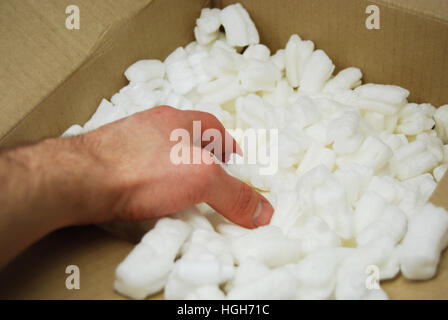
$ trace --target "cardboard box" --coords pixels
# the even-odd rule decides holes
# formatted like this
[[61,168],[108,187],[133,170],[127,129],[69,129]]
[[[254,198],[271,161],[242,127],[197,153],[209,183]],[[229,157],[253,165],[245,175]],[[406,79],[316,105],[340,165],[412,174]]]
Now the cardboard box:
[[[2,115],[0,119],[0,146],[12,146],[60,134],[72,123],[84,123],[93,113],[102,97],[109,97],[126,84],[123,72],[131,63],[143,58],[165,58],[172,50],[193,40],[193,27],[202,7],[222,7],[237,1],[229,0],[208,1],[204,0],[103,0],[99,1],[77,0],[70,1],[50,0],[3,0],[0,4],[0,50],[2,75],[0,85]],[[337,0],[241,0],[257,25],[263,43],[273,51],[284,46],[291,33],[298,33],[302,38],[313,40],[318,48],[325,50],[339,69],[355,65],[363,70],[364,81],[399,85],[411,91],[410,102],[429,102],[436,106],[448,102],[448,0]],[[29,249],[0,273],[0,298],[85,298],[89,299],[120,298],[113,290],[114,268],[132,248],[132,244],[113,237],[96,227],[81,227],[62,230],[50,235]],[[383,282],[383,286],[391,298],[418,299],[448,299],[448,256],[445,252],[436,278],[423,282],[408,281],[400,277],[392,281]],[[69,291],[65,287],[65,267],[71,264],[79,265],[81,272],[81,289]],[[72,4],[79,5],[81,20],[80,30],[66,30],[65,25],[65,7]],[[380,10],[380,30],[368,30],[365,26],[367,5],[376,4]],[[446,176],[430,200],[448,209],[448,179]]]

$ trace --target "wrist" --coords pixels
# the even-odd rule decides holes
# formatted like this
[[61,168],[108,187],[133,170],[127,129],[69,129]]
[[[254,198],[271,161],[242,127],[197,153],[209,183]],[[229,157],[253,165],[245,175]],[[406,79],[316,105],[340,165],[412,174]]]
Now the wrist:
[[108,182],[110,178],[106,171],[106,167],[90,152],[84,143],[84,139],[79,137],[72,138],[57,138],[47,139],[37,144],[14,150],[10,152],[9,156],[19,169],[24,182],[21,195],[17,195],[18,198],[23,197],[27,198],[21,209],[24,211],[28,210],[41,219],[47,226],[48,232],[55,229],[68,226],[103,222],[109,219],[109,212],[113,202],[113,184]]
[[54,152],[54,158],[56,158],[53,163],[55,168],[47,181],[49,196],[53,193],[59,198],[55,201],[53,201],[53,205],[59,213],[65,215],[64,221],[59,221],[64,225],[76,225],[100,223],[113,219],[113,208],[119,193],[116,181],[114,168],[108,164],[105,160],[100,157],[98,149],[89,133],[84,135],[71,138],[65,138],[51,139],[47,141],[48,145]]

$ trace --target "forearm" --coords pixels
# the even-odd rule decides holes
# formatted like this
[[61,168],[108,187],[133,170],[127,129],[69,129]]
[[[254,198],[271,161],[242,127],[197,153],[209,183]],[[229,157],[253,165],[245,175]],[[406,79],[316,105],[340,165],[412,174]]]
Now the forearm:
[[101,212],[106,210],[106,202],[99,198],[97,185],[101,182],[98,172],[100,168],[80,144],[82,139],[49,139],[36,144],[15,149],[0,153],[0,201],[1,205],[0,224],[0,267],[2,267],[21,251],[45,235],[59,228],[72,225],[97,222],[93,213],[97,213],[98,222],[101,221]]

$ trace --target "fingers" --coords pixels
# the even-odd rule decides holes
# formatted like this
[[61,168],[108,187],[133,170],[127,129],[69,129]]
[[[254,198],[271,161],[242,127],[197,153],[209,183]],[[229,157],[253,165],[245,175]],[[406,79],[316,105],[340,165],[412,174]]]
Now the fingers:
[[[160,117],[160,121],[163,122],[167,130],[186,129],[189,133],[192,145],[199,146],[214,154],[220,161],[224,162],[228,161],[232,153],[236,153],[242,156],[242,150],[238,144],[215,116],[206,112],[185,110],[185,111],[179,110],[169,106],[158,106],[147,111],[141,112],[142,116],[146,115],[150,118],[156,117]],[[217,146],[217,148],[212,147]]]
[[204,164],[204,170],[208,176],[206,186],[206,190],[203,201],[207,203],[214,209],[233,222],[247,228],[255,228],[269,223],[273,214],[274,210],[270,204],[266,199],[247,184],[227,174],[223,168],[217,164],[212,165],[205,165],[209,167],[207,169]]
[[[199,121],[200,125],[200,141],[193,141],[197,144],[211,152],[222,162],[227,162],[232,153],[236,153],[242,156],[242,150],[238,144],[215,116],[207,112],[195,111],[181,111],[183,114],[183,118],[185,122],[185,128],[190,131],[190,134],[194,134],[194,121]],[[211,146],[211,141],[215,141],[217,139],[216,143],[220,145],[220,152],[216,152],[216,150],[211,150],[207,149],[207,146]]]
[[[145,199],[154,199],[147,190],[142,190],[142,195],[138,201],[132,201],[137,204],[132,207],[133,216],[163,215],[171,213],[196,203],[205,202],[228,219],[237,224],[247,228],[255,228],[269,223],[274,210],[267,200],[260,194],[243,182],[227,174],[223,168],[215,162],[213,154],[222,161],[226,161],[232,153],[243,154],[237,143],[215,116],[208,113],[196,111],[180,111],[167,106],[162,106],[151,109],[142,116],[152,117],[154,123],[163,122],[163,128],[159,130],[163,137],[172,130],[179,128],[185,129],[190,133],[190,137],[200,134],[200,145],[190,144],[190,159],[198,150],[201,155],[201,163],[196,165],[194,161],[176,163],[177,169],[170,166],[173,162],[164,164],[167,170],[154,170],[162,176],[157,181],[166,186],[159,194],[157,204]],[[213,152],[217,150],[208,150],[207,146],[210,142],[202,138],[210,128],[220,134],[216,136],[211,135],[209,139],[218,139],[223,152]],[[195,133],[194,121],[200,121],[200,131]]]

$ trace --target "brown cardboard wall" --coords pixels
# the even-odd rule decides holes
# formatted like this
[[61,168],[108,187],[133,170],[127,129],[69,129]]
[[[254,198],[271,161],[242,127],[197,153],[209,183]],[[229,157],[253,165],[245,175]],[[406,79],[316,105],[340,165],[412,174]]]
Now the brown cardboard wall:
[[[111,26],[101,38],[87,61],[39,104],[0,141],[1,146],[12,146],[20,143],[33,141],[50,136],[59,135],[72,124],[77,123],[84,124],[94,112],[103,96],[108,98],[127,83],[123,73],[127,67],[139,59],[150,58],[164,59],[172,50],[193,40],[192,30],[194,26],[196,17],[200,14],[200,9],[211,4],[206,0],[165,0],[163,1],[154,1],[131,19],[120,21]],[[173,6],[177,10],[165,10]]]
[[448,1],[444,0],[372,0],[372,2],[381,3],[385,4],[389,6],[398,8],[409,11],[414,13],[423,14],[432,18],[439,20],[448,21]]
[[[262,41],[274,50],[283,47],[291,34],[296,32],[306,39],[310,39],[327,52],[339,69],[350,66],[357,66],[363,69],[366,81],[398,84],[412,90],[411,100],[431,102],[436,105],[448,102],[448,67],[447,56],[448,26],[444,11],[422,5],[419,12],[415,0],[376,1],[354,0],[241,0],[254,19],[260,31]],[[193,39],[192,28],[201,8],[210,5],[212,1],[202,0],[155,0],[129,20],[112,23],[99,42],[89,49],[93,54],[73,73],[67,78],[61,78],[62,84],[52,92],[43,92],[52,86],[39,87],[37,82],[34,90],[42,89],[41,96],[33,96],[23,91],[8,92],[10,86],[0,85],[0,92],[9,98],[12,104],[2,107],[2,122],[13,121],[10,115],[18,114],[27,108],[34,108],[0,143],[0,145],[13,145],[47,136],[59,134],[73,123],[82,123],[90,117],[102,97],[109,97],[126,83],[122,74],[126,67],[138,59],[152,57],[162,59],[177,46],[185,44]],[[59,231],[28,250],[0,275],[2,286],[0,297],[13,298],[115,298],[119,297],[113,290],[113,272],[117,263],[123,259],[133,245],[109,236],[92,227],[87,229],[80,228]],[[400,277],[383,285],[392,298],[447,298],[448,257],[445,253],[438,276],[428,282],[411,282]],[[84,272],[83,289],[75,294],[68,293],[64,286],[64,267],[74,261],[79,264]],[[34,66],[36,71],[34,75],[25,73],[16,79],[8,78],[17,88],[34,82],[47,81],[49,76],[45,63],[39,63]],[[381,10],[381,31],[369,31],[364,27],[366,6],[371,3],[379,3]],[[436,192],[442,204],[448,205],[445,195],[448,187],[440,186]],[[236,0],[219,0],[212,3],[222,7]],[[1,12],[6,2],[0,2],[0,19],[5,19],[6,14]],[[32,53],[23,54],[20,61],[25,61]],[[435,4],[442,4],[442,0],[428,0]],[[45,70],[46,77],[39,75],[40,70]],[[0,54],[6,51],[6,47],[0,47]],[[52,72],[67,71],[55,68]],[[41,101],[35,107],[32,101]],[[39,276],[35,275],[34,270],[39,270]],[[18,105],[25,109],[15,110]],[[12,33],[17,38],[20,34]]]
[[[0,272],[0,299],[125,299],[113,289],[114,274],[116,266],[121,262],[132,249],[134,245],[116,238],[98,228],[90,227],[70,228],[58,231],[45,238],[22,254],[19,258]],[[448,255],[445,255],[439,266],[439,271],[436,277],[428,281],[410,281],[401,276],[395,279],[381,282],[381,286],[387,293],[390,299],[448,299]],[[67,290],[65,286],[65,267],[74,263],[81,269],[81,290]],[[163,292],[150,297],[152,299],[163,299]]]
[[[432,5],[412,7],[412,2],[407,6],[400,0],[345,0],[331,1],[332,5],[328,6],[328,0],[242,0],[243,5],[248,9],[260,32],[262,42],[267,44],[273,51],[284,47],[290,35],[297,32],[303,39],[312,39],[317,47],[325,50],[339,69],[351,66],[361,67],[366,82],[396,84],[411,90],[411,101],[433,103],[436,107],[448,102],[448,18],[444,20],[446,9],[441,0],[431,0]],[[59,134],[71,124],[84,122],[92,114],[101,97],[108,97],[125,84],[124,77],[118,75],[129,65],[137,59],[152,57],[163,59],[172,49],[193,39],[192,27],[201,7],[213,5],[223,7],[238,0],[219,0],[215,1],[199,0],[180,1],[170,0],[164,4],[156,0],[132,19],[116,22],[111,25],[85,64],[43,101],[0,141],[0,145],[9,146],[25,141],[31,141],[47,136]],[[367,4],[377,3],[380,8],[381,30],[367,30],[365,26]],[[175,10],[158,10],[159,14],[147,18],[148,10],[162,6],[178,8]],[[19,93],[17,100],[29,109],[31,101],[22,101]],[[8,114],[9,109],[5,107],[6,122],[10,121]],[[433,10],[435,5],[440,5],[442,10]],[[439,12],[438,17],[434,17],[435,12]]]
[[[0,5],[0,69],[2,73],[0,80],[0,138],[7,132],[80,66],[95,46],[100,36],[111,26],[121,20],[133,15],[152,0],[102,0],[98,1],[82,0],[1,0]],[[65,21],[68,16],[65,11],[68,5],[77,5],[80,11],[80,30],[68,30],[65,25]]]

